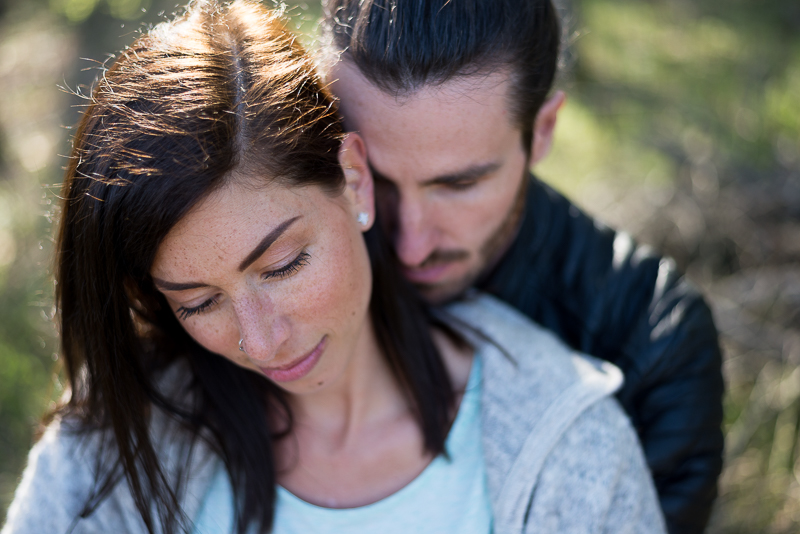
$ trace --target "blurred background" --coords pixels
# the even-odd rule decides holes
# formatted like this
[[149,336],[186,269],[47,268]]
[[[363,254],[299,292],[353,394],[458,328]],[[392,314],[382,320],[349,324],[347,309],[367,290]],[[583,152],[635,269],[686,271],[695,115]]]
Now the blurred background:
[[[603,221],[672,256],[712,303],[724,350],[727,391],[725,401],[726,462],[710,533],[795,533],[800,523],[800,128],[800,2],[793,0],[574,0],[562,5],[571,43],[560,85],[569,98],[561,113],[554,153],[536,170],[539,175]],[[143,30],[176,12],[176,0],[0,0],[0,525],[17,483],[40,416],[61,392],[53,314],[51,268],[52,217],[72,125],[78,120],[83,98],[103,65]],[[318,1],[284,3],[296,27],[312,44],[319,10]]]

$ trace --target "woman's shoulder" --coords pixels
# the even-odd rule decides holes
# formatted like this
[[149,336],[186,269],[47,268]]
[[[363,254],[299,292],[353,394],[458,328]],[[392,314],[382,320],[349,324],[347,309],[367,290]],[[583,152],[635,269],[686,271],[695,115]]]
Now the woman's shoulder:
[[503,388],[518,387],[530,399],[532,394],[540,398],[533,399],[539,404],[553,399],[569,387],[595,393],[600,397],[613,393],[621,386],[623,377],[618,368],[608,362],[577,352],[569,347],[554,334],[532,321],[526,316],[509,305],[487,294],[473,291],[464,298],[446,307],[444,312],[457,321],[455,325],[476,346],[476,353],[480,354],[486,366],[484,382],[496,380],[503,384]]
[[[50,423],[39,440],[32,448],[28,456],[27,464],[8,511],[7,520],[0,534],[67,532],[75,525],[80,527],[74,532],[146,532],[129,488],[119,469],[113,433],[110,429],[90,428],[75,417],[63,416]],[[191,519],[198,511],[219,459],[201,439],[191,441],[175,419],[155,408],[150,423],[151,438],[165,476],[182,487],[181,504],[183,512]],[[163,392],[174,393],[182,391],[181,369],[175,366],[159,377],[156,384]],[[98,498],[105,480],[113,480],[110,491]]]
[[31,449],[23,475],[7,514],[7,521],[1,533],[8,534],[20,532],[63,532],[74,522],[90,499],[98,469],[102,468],[101,442],[103,438],[101,433],[86,431],[77,421],[59,418],[50,424],[40,439]]
[[467,298],[449,306],[446,311],[476,347],[476,353],[483,363],[481,386],[482,409],[482,424],[489,435],[502,436],[503,442],[498,449],[512,453],[521,450],[523,443],[531,432],[555,436],[562,434],[587,408],[617,391],[623,382],[621,371],[610,363],[574,351],[552,334],[509,306],[488,295],[475,293]]
[[461,324],[461,331],[472,341],[483,362],[481,420],[488,483],[498,532],[553,532],[560,531],[613,532],[615,526],[636,526],[632,531],[661,533],[664,529],[651,479],[633,428],[613,395],[622,384],[622,373],[612,364],[574,351],[555,336],[503,302],[485,294],[473,293],[445,310]]
[[573,532],[635,532],[645,534],[660,534],[665,532],[665,526],[654,485],[634,430],[615,399],[605,398],[586,409],[564,433],[548,454],[537,480],[535,496],[525,513],[526,533]]
[[[516,532],[528,534],[543,534],[553,532],[593,532],[602,533],[635,532],[645,534],[664,534],[666,529],[653,482],[634,431],[615,399],[604,397],[586,409],[559,436],[532,435],[504,481],[501,492],[496,496],[495,523],[498,532]],[[537,454],[544,447],[547,453]]]

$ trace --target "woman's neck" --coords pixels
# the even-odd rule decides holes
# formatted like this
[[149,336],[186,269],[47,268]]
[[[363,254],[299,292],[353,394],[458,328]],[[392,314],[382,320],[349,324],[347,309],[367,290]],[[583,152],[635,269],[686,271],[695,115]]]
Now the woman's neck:
[[340,436],[337,440],[346,443],[350,434],[357,434],[364,425],[392,416],[407,409],[407,401],[382,352],[369,320],[358,338],[351,357],[343,372],[321,390],[310,394],[288,396],[296,426],[312,429],[327,436]]
[[[358,343],[352,362],[340,378],[324,390],[311,395],[290,397],[294,419],[292,434],[276,443],[280,484],[299,497],[314,504],[331,508],[362,506],[384,498],[405,486],[423,471],[434,457],[424,447],[424,437],[409,397],[403,391],[380,349],[371,327]],[[459,350],[443,335],[434,332],[434,338],[457,393],[465,388],[472,360],[471,351]]]

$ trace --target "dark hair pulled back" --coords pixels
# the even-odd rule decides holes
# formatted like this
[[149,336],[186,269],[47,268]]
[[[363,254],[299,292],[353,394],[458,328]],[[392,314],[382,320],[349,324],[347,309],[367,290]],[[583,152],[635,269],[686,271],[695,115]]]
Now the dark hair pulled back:
[[[76,132],[63,186],[62,214],[56,248],[56,297],[66,372],[71,394],[55,414],[80,421],[80,427],[112,437],[104,442],[113,459],[109,468],[98,474],[96,489],[81,515],[89,515],[124,475],[148,532],[172,533],[188,527],[180,509],[181,483],[168,477],[149,432],[154,409],[177,421],[187,439],[186,459],[199,439],[206,440],[224,461],[235,490],[239,533],[255,523],[263,532],[271,529],[276,494],[272,442],[277,437],[265,413],[284,415],[289,430],[292,416],[280,389],[264,378],[203,349],[186,334],[149,275],[159,245],[173,226],[195,205],[230,179],[233,171],[291,187],[316,186],[333,196],[343,192],[344,178],[337,156],[344,134],[333,100],[318,78],[308,56],[277,15],[250,0],[224,4],[204,0],[189,5],[185,14],[146,33],[123,51],[97,82]],[[369,311],[382,349],[418,416],[430,452],[442,452],[453,401],[452,386],[429,332],[434,319],[402,277],[377,223],[365,236],[373,267],[373,294]],[[180,400],[162,391],[157,382],[163,371],[181,361],[190,375]]]
[[403,96],[413,93],[426,85],[440,85],[454,78],[481,75],[508,70],[511,82],[510,108],[522,132],[522,141],[525,149],[530,150],[535,118],[552,87],[557,69],[561,38],[558,16],[551,0],[323,0],[324,12],[323,29],[325,45],[331,55],[343,55],[344,59],[352,62],[369,81],[388,94]]

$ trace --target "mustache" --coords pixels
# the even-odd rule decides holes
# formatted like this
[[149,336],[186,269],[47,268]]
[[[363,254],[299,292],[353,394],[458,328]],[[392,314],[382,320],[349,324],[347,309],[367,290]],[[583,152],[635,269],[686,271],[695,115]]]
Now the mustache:
[[420,264],[419,268],[422,269],[429,268],[440,264],[464,260],[468,258],[470,254],[466,251],[460,250],[435,250]]

